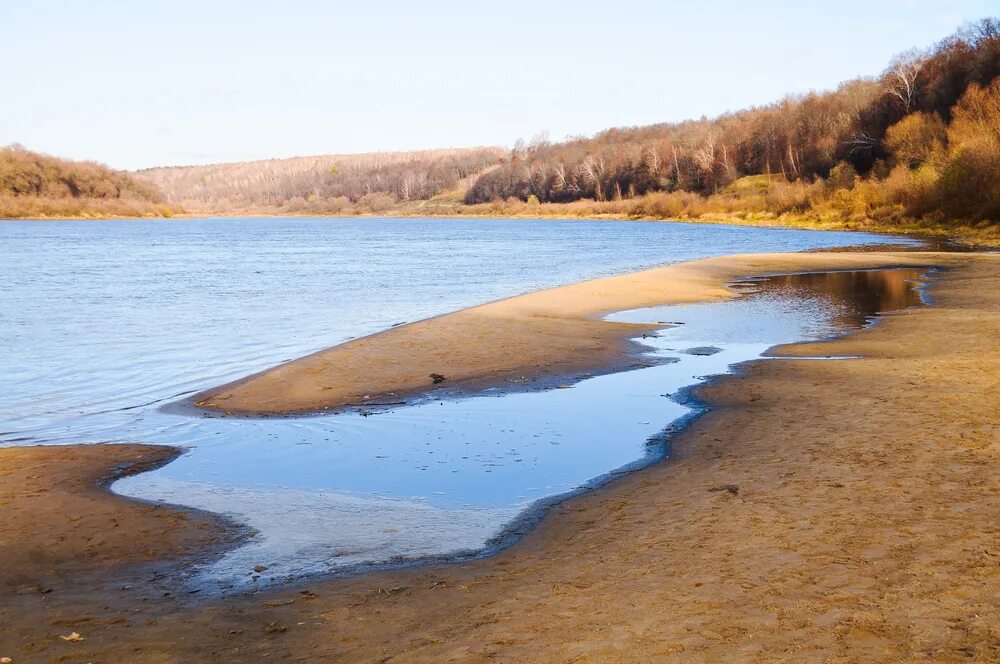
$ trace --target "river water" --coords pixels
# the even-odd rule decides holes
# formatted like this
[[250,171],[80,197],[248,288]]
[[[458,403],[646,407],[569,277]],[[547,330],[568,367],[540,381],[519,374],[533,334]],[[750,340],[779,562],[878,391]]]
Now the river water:
[[731,364],[758,357],[775,344],[834,335],[863,324],[879,311],[913,306],[917,274],[906,270],[769,280],[733,302],[623,313],[621,320],[682,322],[645,341],[657,366],[583,380],[572,389],[521,393],[488,393],[478,397],[404,407],[367,417],[356,413],[286,419],[204,418],[162,411],[161,406],[195,392],[351,338],[481,302],[585,279],[713,255],[909,242],[866,234],[668,223],[534,220],[298,219],[6,222],[0,224],[0,342],[5,358],[0,380],[0,444],[139,442],[184,445],[190,452],[159,471],[119,481],[113,489],[127,495],[188,505],[230,515],[258,531],[246,544],[198,572],[196,581],[231,588],[429,557],[478,552],[537,500],[576,490],[612,471],[664,455],[667,448],[648,442],[691,409],[671,396],[703,377],[726,372]]

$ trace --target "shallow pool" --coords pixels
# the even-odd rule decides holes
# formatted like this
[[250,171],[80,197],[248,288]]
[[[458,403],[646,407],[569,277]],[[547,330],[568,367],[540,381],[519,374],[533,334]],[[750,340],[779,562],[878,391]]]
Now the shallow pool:
[[181,504],[226,514],[258,531],[254,538],[197,573],[193,583],[226,589],[281,581],[318,573],[352,572],[427,558],[470,556],[511,542],[507,528],[536,503],[601,483],[610,473],[647,464],[670,454],[662,432],[697,407],[683,399],[684,388],[728,371],[733,365],[765,356],[771,347],[794,341],[829,338],[872,323],[879,313],[920,305],[921,272],[909,269],[791,275],[738,283],[739,298],[719,303],[658,307],[618,313],[611,320],[662,323],[663,330],[642,340],[649,348],[649,366],[614,374],[569,380],[563,390],[526,391],[523,384],[473,397],[427,402],[371,414],[350,413],[294,418],[206,418],[198,423],[203,436],[218,440],[200,446],[163,469],[116,482],[113,489],[126,495]]

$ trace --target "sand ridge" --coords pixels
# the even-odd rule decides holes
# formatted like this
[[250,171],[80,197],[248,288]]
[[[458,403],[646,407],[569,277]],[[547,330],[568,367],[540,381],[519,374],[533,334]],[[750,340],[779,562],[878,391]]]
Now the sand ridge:
[[[329,348],[197,395],[193,400],[201,408],[241,414],[276,414],[307,413],[375,403],[396,402],[429,394],[437,388],[467,391],[496,386],[514,386],[554,377],[571,377],[574,373],[618,370],[634,360],[638,347],[628,341],[652,326],[607,322],[600,318],[611,312],[656,305],[720,300],[735,296],[726,284],[743,276],[761,276],[792,271],[860,269],[893,266],[919,266],[949,264],[956,260],[955,254],[932,252],[848,252],[840,253],[781,253],[728,256],[677,264],[535,292],[478,306],[398,327]],[[433,376],[446,378],[437,385]]]

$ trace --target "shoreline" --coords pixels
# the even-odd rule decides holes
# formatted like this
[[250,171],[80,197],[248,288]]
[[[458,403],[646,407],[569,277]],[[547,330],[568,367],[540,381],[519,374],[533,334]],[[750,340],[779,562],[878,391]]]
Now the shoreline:
[[[529,503],[480,548],[426,556],[390,562],[386,561],[359,564],[333,572],[324,572],[295,577],[266,586],[269,590],[301,588],[325,580],[348,579],[371,574],[396,572],[432,566],[456,566],[493,557],[516,545],[543,521],[547,513],[576,498],[598,491],[627,476],[659,464],[669,463],[672,440],[713,408],[713,404],[700,396],[717,382],[745,376],[754,363],[778,359],[811,361],[837,359],[857,360],[864,356],[811,356],[794,354],[795,347],[806,345],[814,347],[844,339],[853,334],[876,327],[889,317],[905,314],[910,308],[880,312],[856,329],[810,340],[776,344],[766,349],[759,357],[730,365],[727,372],[694,378],[670,397],[672,401],[687,408],[688,412],[669,422],[658,432],[644,441],[644,454],[629,462],[588,479],[581,484],[564,492],[543,497]],[[933,283],[943,268],[936,266],[921,266],[927,269],[922,282],[912,285],[923,306],[934,305],[930,294]],[[778,273],[767,276],[805,275],[857,270],[849,268],[842,270],[802,271]],[[736,281],[729,285],[751,284],[760,277],[753,275]],[[609,368],[594,375],[631,371],[629,368]],[[907,268],[889,267],[885,268],[865,268],[866,272]],[[553,384],[531,388],[539,390],[556,389]],[[451,399],[475,396],[458,394],[445,397]],[[793,354],[783,354],[784,349]]]
[[[288,577],[276,577],[250,589],[243,587],[230,590],[213,589],[209,586],[199,586],[199,593],[203,587],[205,597],[235,597],[262,590],[270,591],[302,588],[324,580],[354,578],[367,575],[417,569],[432,566],[450,566],[464,564],[492,557],[514,546],[542,521],[548,512],[573,499],[601,489],[623,477],[669,460],[671,440],[711,408],[711,404],[698,398],[698,392],[719,380],[742,375],[748,365],[764,359],[814,359],[782,354],[782,350],[805,342],[775,344],[758,358],[732,364],[727,372],[699,378],[681,388],[671,399],[690,411],[666,423],[661,430],[644,441],[643,454],[628,462],[587,479],[577,486],[560,493],[544,496],[526,505],[492,537],[477,548],[415,557],[357,563],[334,571],[315,572]],[[641,366],[633,362],[625,366],[607,366],[594,374],[574,377],[569,383],[596,375],[623,372],[656,365],[656,360],[648,359]],[[634,348],[625,359],[640,360],[650,351],[638,337],[627,340]],[[879,314],[851,333],[873,327],[887,317],[904,312],[908,309],[893,309]],[[822,274],[859,270],[849,267],[839,270],[776,272],[767,276]],[[533,391],[553,389],[562,381],[557,378],[547,384],[532,383],[530,388],[508,387],[505,392],[529,389]],[[927,292],[934,277],[930,275],[926,281],[913,287],[925,305],[930,305]],[[726,288],[752,284],[762,277],[752,274],[729,283]],[[817,345],[842,338],[839,333],[807,342]],[[458,393],[438,396],[450,400],[476,395]],[[868,271],[908,269],[904,267],[864,268]],[[922,265],[931,275],[939,271],[939,267]],[[168,503],[173,507],[183,510],[192,509],[182,504]],[[130,500],[148,501],[123,494],[116,494]],[[175,409],[180,414],[190,414],[189,410],[182,407]],[[380,404],[372,403],[370,412],[378,412]],[[392,409],[393,404],[381,404],[385,411]],[[234,415],[234,417],[259,417],[252,415]],[[734,297],[743,297],[736,290]]]
[[867,251],[753,254],[733,255],[680,263],[528,293],[402,325],[352,340],[200,392],[179,402],[195,410],[229,416],[278,416],[328,413],[354,408],[373,408],[442,396],[477,394],[488,388],[544,387],[574,381],[573,376],[612,373],[638,360],[633,336],[659,326],[606,322],[602,317],[615,312],[652,306],[726,300],[736,295],[728,285],[743,278],[797,272],[945,265],[956,262],[956,254],[945,252],[901,252]]
[[[691,391],[711,408],[672,439],[670,459],[618,477],[597,490],[561,501],[516,545],[490,558],[323,580],[225,600],[148,596],[148,602],[116,589],[117,567],[92,569],[76,581],[101,580],[91,592],[15,595],[0,611],[9,629],[0,634],[0,654],[22,660],[66,658],[83,661],[243,660],[264,656],[305,661],[377,661],[391,655],[404,662],[553,660],[610,661],[629,653],[640,658],[678,662],[795,660],[898,661],[1000,655],[991,621],[1000,614],[994,591],[1000,581],[996,560],[1000,538],[991,525],[999,518],[995,473],[1000,461],[995,435],[1000,422],[992,396],[1000,386],[995,340],[1000,328],[1000,258],[994,255],[946,254],[952,267],[933,282],[935,305],[880,319],[879,325],[834,340],[784,346],[793,355],[861,355],[859,360],[753,362]],[[110,530],[106,519],[94,530],[65,520],[65,511],[90,518],[70,492],[63,509],[29,521],[37,531],[61,522],[70,543],[84,543]],[[164,539],[155,525],[131,536],[132,553],[119,552],[119,564],[141,553],[143,543]],[[159,509],[101,492],[130,512]],[[123,446],[88,446],[97,458]],[[58,639],[73,629],[85,637],[79,644]],[[61,459],[62,473],[79,473],[72,459]]]
[[152,215],[140,217],[119,216],[97,217],[86,216],[74,217],[36,217],[0,218],[0,222],[9,221],[162,221],[194,219],[210,219],[225,220],[247,218],[274,219],[427,219],[529,220],[534,219],[568,221],[624,221],[658,223],[679,223],[820,231],[834,231],[868,233],[879,235],[898,236],[929,242],[942,242],[975,250],[1000,249],[1000,238],[995,231],[984,234],[983,228],[967,226],[928,226],[917,223],[904,226],[883,226],[873,222],[848,222],[802,218],[748,218],[718,215],[706,217],[668,218],[611,213],[580,216],[571,214],[509,214],[459,213],[436,210],[421,213],[416,210],[412,212],[390,211],[384,213],[342,214],[311,214],[266,212],[200,213],[180,213],[165,217]]
[[72,445],[19,445],[0,447],[0,477],[4,478],[0,501],[3,506],[3,532],[16,534],[14,541],[0,536],[0,588],[17,589],[16,596],[36,591],[45,594],[53,590],[70,595],[86,591],[90,584],[104,585],[103,579],[116,578],[133,582],[152,574],[154,579],[172,582],[184,576],[188,563],[212,559],[247,536],[244,527],[220,515],[188,507],[141,500],[119,495],[110,488],[116,480],[164,467],[185,452],[182,448],[164,445],[127,443],[85,443]]
[[[813,346],[843,339],[839,334],[810,341],[775,345],[767,349],[761,357],[731,365],[727,372],[698,379],[682,388],[670,398],[689,409],[687,413],[666,423],[662,429],[644,442],[644,455],[594,477],[569,490],[540,498],[527,505],[479,548],[398,560],[363,563],[333,572],[320,572],[268,582],[255,588],[242,588],[229,592],[200,587],[189,592],[202,593],[199,600],[240,599],[259,593],[285,592],[329,581],[352,579],[377,574],[397,573],[439,566],[451,567],[489,559],[515,546],[539,526],[548,513],[575,499],[602,489],[633,474],[670,461],[671,441],[714,406],[698,395],[717,382],[745,375],[747,368],[766,359],[813,359],[782,354],[781,350],[807,344]],[[115,453],[123,451],[129,459],[102,470],[101,460],[88,459],[88,469],[82,474],[92,480],[89,490],[98,489],[101,498],[144,506],[216,522],[219,533],[210,544],[187,549],[186,555],[193,561],[204,561],[240,544],[252,529],[226,515],[174,503],[162,503],[114,492],[113,483],[122,478],[155,470],[174,461],[187,450],[179,446],[140,443],[100,444],[34,445],[0,448],[0,477],[3,473],[3,453],[8,450],[18,450],[29,456],[33,453],[46,455],[59,448],[89,457],[100,456],[104,448],[114,447]],[[758,273],[737,278],[724,285],[733,298],[741,296],[732,287],[766,277],[859,270],[849,265],[841,268]],[[168,565],[153,564],[154,577],[182,588],[187,574],[176,570],[170,573]],[[634,347],[624,359],[635,359],[649,350],[637,337],[625,340]],[[885,312],[851,333],[872,328],[887,317],[908,311],[904,309]],[[576,379],[628,370],[638,366],[632,363],[629,367],[611,365]],[[916,287],[926,305],[930,304],[927,294],[930,280]],[[860,270],[904,269],[911,266],[894,265],[864,268]],[[532,385],[531,390],[554,389],[559,377],[549,385]],[[936,272],[942,268],[921,262],[918,266]],[[444,396],[450,399],[474,396],[460,393]],[[723,258],[760,257],[756,255],[736,255]],[[126,566],[120,573],[135,576]],[[568,287],[564,286],[547,290],[557,291]],[[515,296],[498,302],[525,297]],[[703,259],[692,263],[715,260]]]

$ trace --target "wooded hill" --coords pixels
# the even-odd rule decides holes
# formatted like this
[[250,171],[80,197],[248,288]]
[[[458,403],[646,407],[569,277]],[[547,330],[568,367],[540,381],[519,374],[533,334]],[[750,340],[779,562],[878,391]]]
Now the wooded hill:
[[75,162],[29,151],[18,144],[0,148],[0,218],[65,217],[109,217],[170,216],[174,210],[164,204],[164,198],[155,187],[128,174],[94,162]]
[[566,208],[585,214],[605,213],[655,217],[695,217],[714,214],[827,216],[898,224],[907,219],[936,223],[1000,221],[1000,30],[1000,20],[990,18],[973,23],[929,49],[898,55],[879,78],[848,81],[833,91],[792,96],[771,105],[695,121],[605,131],[595,136],[551,144],[542,137],[516,146],[507,164],[479,177],[464,197],[468,205],[513,210],[519,202],[538,204],[579,202]]
[[157,168],[140,171],[136,174],[160,188],[172,202],[178,203],[190,212],[236,213],[245,212],[331,214],[383,212],[402,202],[425,200],[456,187],[460,181],[508,160],[508,151],[498,148],[470,148],[407,152],[317,156],[200,166]]

